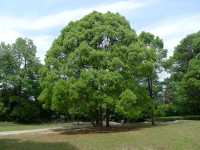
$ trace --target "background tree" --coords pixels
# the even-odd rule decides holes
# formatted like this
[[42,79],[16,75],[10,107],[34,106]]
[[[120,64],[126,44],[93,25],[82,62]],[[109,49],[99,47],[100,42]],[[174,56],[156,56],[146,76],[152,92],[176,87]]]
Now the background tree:
[[198,102],[199,98],[198,99],[199,88],[198,84],[199,80],[198,75],[198,70],[200,70],[199,65],[200,41],[200,32],[199,32],[192,34],[185,37],[175,49],[174,54],[168,61],[166,66],[168,66],[168,69],[171,74],[170,80],[173,85],[172,88],[171,93],[173,96],[173,102],[175,105],[179,114],[185,115],[186,114],[199,114],[199,106],[200,106]]
[[196,57],[196,58],[191,59],[189,63],[187,72],[184,74],[183,78],[180,83],[180,87],[181,86],[179,90],[180,98],[183,98],[181,99],[177,99],[180,101],[178,101],[182,108],[184,108],[184,113],[190,114],[197,115],[200,113],[200,58],[198,54]]
[[40,93],[39,78],[39,69],[41,65],[39,61],[36,57],[36,47],[30,39],[18,38],[15,43],[11,45],[7,45],[1,42],[0,49],[0,87],[0,94],[1,112],[2,118],[25,122],[32,121],[37,118],[40,112],[40,106],[37,100],[38,94]]
[[[146,73],[147,87],[149,95],[150,96],[152,101],[151,110],[152,125],[154,125],[154,116],[155,102],[156,98],[158,101],[158,96],[159,86],[160,84],[158,78],[159,80],[159,74],[163,69],[164,58],[166,58],[167,52],[163,47],[163,41],[158,37],[153,35],[153,34],[146,32],[141,32],[139,36],[139,40],[144,44],[144,46],[149,53],[151,53],[150,61],[148,62],[151,69],[152,70],[149,70],[145,69]],[[161,87],[160,89],[162,89]]]
[[16,65],[16,60],[14,56],[14,52],[12,50],[12,46],[10,45],[6,45],[5,43],[1,43],[0,46],[0,107],[1,105],[0,114],[1,118],[5,118],[4,119],[8,118],[7,115],[6,115],[9,109],[8,108],[9,103],[7,98],[11,96],[13,94],[9,91],[14,88],[12,86],[14,75],[16,71],[17,66]]

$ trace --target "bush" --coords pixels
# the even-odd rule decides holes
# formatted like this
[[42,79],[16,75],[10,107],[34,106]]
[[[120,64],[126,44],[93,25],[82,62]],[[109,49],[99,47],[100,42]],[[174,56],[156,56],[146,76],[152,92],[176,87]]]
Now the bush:
[[11,110],[10,116],[9,114],[11,120],[15,120],[17,122],[27,123],[37,121],[40,116],[40,108],[37,104],[36,102],[24,99],[19,99],[20,102],[14,106],[12,112]]
[[157,117],[156,120],[159,121],[168,121],[183,120],[200,120],[200,115],[192,115],[188,116],[176,116],[162,117]]
[[173,121],[178,120],[182,120],[185,118],[182,116],[171,116],[169,117],[158,117],[157,116],[156,121]]
[[177,114],[176,107],[172,104],[162,104],[158,105],[155,111],[155,115],[159,117],[172,116],[178,115]]
[[5,121],[6,120],[7,110],[9,110],[5,107],[4,103],[0,102],[0,121]]
[[200,115],[191,115],[189,116],[185,116],[183,117],[185,121],[186,120],[200,120]]

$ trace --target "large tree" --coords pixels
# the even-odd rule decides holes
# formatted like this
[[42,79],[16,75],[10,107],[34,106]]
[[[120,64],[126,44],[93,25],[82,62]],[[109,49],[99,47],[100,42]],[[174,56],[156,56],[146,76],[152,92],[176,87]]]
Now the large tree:
[[127,117],[135,117],[140,115],[147,106],[150,99],[143,83],[144,78],[147,72],[152,72],[152,66],[150,62],[154,57],[156,55],[154,51],[147,50],[139,40],[134,30],[132,30],[126,19],[118,14],[114,14],[109,12],[104,14],[96,12],[94,12],[75,22],[71,22],[61,31],[61,35],[55,40],[51,48],[48,52],[45,61],[45,66],[42,71],[42,81],[41,83],[43,90],[39,98],[44,103],[44,107],[51,108],[58,111],[72,115],[79,114],[89,117],[91,121],[94,121],[95,126],[102,126],[102,122],[105,117],[106,121],[106,126],[109,126],[109,121],[111,116],[114,112],[118,112]]

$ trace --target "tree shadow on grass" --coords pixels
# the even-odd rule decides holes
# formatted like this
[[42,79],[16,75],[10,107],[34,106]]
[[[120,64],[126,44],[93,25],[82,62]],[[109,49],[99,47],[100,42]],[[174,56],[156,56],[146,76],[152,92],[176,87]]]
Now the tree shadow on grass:
[[103,128],[97,128],[91,127],[83,128],[79,127],[81,128],[65,129],[54,129],[53,131],[57,132],[61,134],[73,135],[76,134],[88,134],[103,133],[107,133],[124,132],[140,130],[147,128],[153,128],[161,126],[166,126],[170,124],[166,123],[167,124],[159,123],[155,124],[157,125],[152,126],[151,123],[133,123],[135,124],[131,124],[120,126],[113,126],[109,128],[101,127]]
[[79,149],[74,146],[66,142],[59,142],[55,143],[49,142],[50,143],[43,142],[39,142],[27,141],[15,139],[0,139],[0,150],[77,150]]

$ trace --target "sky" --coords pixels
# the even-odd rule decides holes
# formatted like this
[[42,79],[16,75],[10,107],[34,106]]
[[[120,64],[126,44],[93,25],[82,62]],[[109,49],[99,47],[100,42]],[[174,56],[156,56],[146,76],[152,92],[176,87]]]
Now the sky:
[[118,12],[122,15],[125,16],[130,23],[132,28],[139,34],[142,31],[148,31],[160,37],[164,42],[164,46],[168,51],[168,56],[172,56],[174,47],[187,35],[200,30],[200,0],[103,0],[39,0],[0,0],[0,40],[9,43],[14,42],[17,37],[26,37],[32,39],[37,47],[37,55],[43,63],[46,53],[55,38],[59,36],[61,29],[67,25],[70,21],[74,21],[95,10],[104,13],[108,11],[114,12]]

